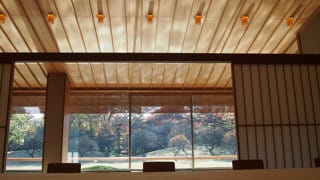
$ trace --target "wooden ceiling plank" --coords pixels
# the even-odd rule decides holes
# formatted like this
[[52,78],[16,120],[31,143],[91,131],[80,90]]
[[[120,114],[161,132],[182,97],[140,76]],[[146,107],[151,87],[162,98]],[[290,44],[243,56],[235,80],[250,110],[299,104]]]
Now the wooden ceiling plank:
[[165,72],[163,77],[163,81],[162,81],[163,86],[166,86],[171,85],[174,80],[175,77],[174,76],[177,68],[177,64],[165,64]]
[[48,13],[52,13],[56,16],[55,20],[53,24],[48,24],[47,22],[47,25],[51,31],[55,39],[60,52],[72,52],[70,41],[62,24],[60,15],[56,8],[55,1],[40,0],[36,1],[39,3],[40,10],[43,18],[46,18]]
[[222,72],[221,72],[220,76],[214,85],[214,87],[220,87],[224,88],[225,85],[229,83],[228,82],[230,79],[232,75],[231,74],[231,67],[230,63],[224,63],[224,67]]
[[16,89],[20,88],[19,84],[14,80],[13,83],[13,88]]
[[[212,1],[204,0],[197,0],[193,2],[193,7],[189,17],[188,27],[186,30],[183,42],[181,47],[181,51],[187,53],[192,53],[194,52],[196,48],[198,43],[199,43],[200,35],[203,30],[204,25],[206,22],[208,12],[208,8],[212,6],[211,5]],[[196,24],[194,17],[196,14],[200,13],[202,17],[201,22],[200,24]]]
[[93,13],[92,13],[90,1],[77,0],[73,0],[73,5],[76,17],[82,36],[87,52],[100,52],[100,49],[97,37],[97,32],[95,27]]
[[[279,23],[276,30],[272,33],[272,35],[264,45],[262,49],[261,48],[260,53],[272,53],[272,52],[277,45],[281,42],[282,39],[292,27],[288,27],[285,22],[285,19],[291,15],[300,4],[296,3],[294,3],[294,4],[290,9],[286,15],[283,21]],[[310,4],[312,4],[312,0],[309,0],[302,5],[302,9],[295,15],[296,20],[300,20],[301,16]],[[301,26],[301,24],[297,21],[296,24],[296,25]]]
[[233,52],[236,53],[246,53],[262,30],[267,21],[268,18],[271,17],[274,12],[277,8],[275,8],[279,6],[280,0],[270,0],[266,1],[263,1],[261,6],[257,11],[256,15],[253,17],[249,16],[249,20],[250,26],[236,46]]
[[16,1],[20,4],[23,11],[26,15],[28,20],[31,24],[31,25],[38,36],[39,39],[43,45],[46,52],[58,52],[58,47],[54,38],[53,38],[51,33],[47,25],[47,23],[41,13],[38,5],[36,0],[23,1],[19,0],[21,1]]
[[177,86],[183,87],[183,85],[185,81],[188,71],[189,67],[189,64],[187,63],[178,63],[177,66],[176,74],[175,77],[174,84]]
[[306,5],[304,9],[300,11],[300,13],[295,16],[295,21],[293,25],[289,28],[287,29],[286,33],[282,37],[275,47],[273,48],[272,53],[285,53],[288,48],[293,44],[291,43],[297,39],[297,33],[309,17],[313,16],[312,15],[319,6],[320,5],[320,1],[313,0],[312,3],[311,1],[307,7]]
[[44,47],[31,24],[28,20],[26,14],[24,14],[23,9],[16,1],[8,0],[4,0],[0,2],[2,6],[8,14],[8,15],[15,25],[19,31],[23,38],[27,43],[28,47],[30,48],[32,52],[45,52]]
[[266,19],[266,21],[262,27],[263,27],[261,31],[259,31],[258,35],[251,44],[248,49],[246,53],[256,53],[260,52],[260,51],[264,45],[272,35],[273,31],[276,29],[279,24],[284,23],[281,25],[285,25],[284,19],[285,19],[287,13],[283,12],[288,12],[295,1],[293,0],[289,0],[287,1],[280,1],[280,3],[274,9],[270,17]]
[[[95,27],[97,39],[99,48],[101,52],[113,52],[112,39],[109,23],[109,15],[107,11],[107,2],[104,0],[90,0],[90,2],[92,17],[93,23]],[[99,23],[97,18],[97,14],[100,13],[102,13],[105,17],[102,23]]]
[[211,72],[212,72],[215,65],[215,64],[211,63],[213,64],[202,64],[202,67],[196,81],[195,81],[194,85],[195,87],[199,86],[203,86],[202,87],[206,84],[207,80],[210,76]]
[[215,65],[214,69],[207,82],[207,84],[211,86],[212,87],[214,87],[216,85],[223,74],[225,70],[226,66],[226,63],[215,63]]
[[94,87],[96,83],[95,84],[95,80],[91,70],[90,63],[78,63],[78,67],[80,72],[80,74],[86,87]]
[[152,77],[152,63],[141,63],[141,84],[147,85],[150,86]]
[[208,52],[211,47],[218,29],[223,17],[223,15],[229,2],[229,0],[225,1],[218,0],[214,0],[210,8],[209,8],[206,20],[203,26],[203,29],[196,47],[195,52],[204,53],[204,52]]
[[173,18],[175,11],[175,6],[177,1],[175,1],[159,0],[158,6],[158,16],[156,17],[157,25],[156,23],[155,46],[155,51],[158,52],[167,52],[168,50],[170,35],[173,25]]
[[2,29],[1,27],[0,29],[0,40],[1,38],[0,44],[1,50],[2,48],[4,52],[17,52],[17,50],[8,37]]
[[[230,53],[234,52],[235,49],[242,39],[244,35],[251,26],[252,22],[255,21],[259,21],[259,20],[254,18],[257,16],[255,16],[257,12],[262,6],[263,1],[262,0],[256,1],[258,0],[248,0],[245,4],[241,9],[239,13],[236,17],[235,22],[231,31],[223,45],[220,51],[221,52],[226,53]],[[251,18],[250,19],[248,23],[249,24],[244,25],[242,24],[241,19],[242,15],[246,15]]]
[[129,67],[128,63],[118,63],[117,66],[118,82],[119,84],[128,85],[129,83],[128,69]]
[[115,63],[104,63],[105,73],[107,77],[107,81],[109,86],[113,86],[118,83],[117,78],[117,64]]
[[200,73],[201,69],[203,64],[197,63],[194,63],[190,64],[189,72],[186,77],[184,84],[184,87],[192,87],[196,82]]
[[153,63],[153,67],[152,80],[152,85],[156,87],[161,87],[162,82],[163,78],[163,74],[165,66],[165,64],[163,63]]
[[15,66],[17,70],[21,75],[27,83],[32,88],[41,88],[41,87],[38,82],[35,78],[34,76],[25,63],[15,63]]
[[66,68],[69,74],[69,76],[73,83],[75,87],[84,87],[85,85],[83,81],[80,73],[79,70],[77,63],[66,63]]
[[136,11],[137,1],[127,0],[125,0],[126,14],[125,19],[126,17],[126,23],[127,45],[128,47],[127,52],[134,52],[135,48],[135,44],[136,28],[135,29],[136,18],[139,18],[138,16],[136,17]]
[[14,73],[14,79],[18,85],[19,87],[24,88],[29,88],[31,87],[26,81],[17,69],[15,66]]
[[286,54],[299,54],[296,52],[299,52],[299,49],[298,44],[296,40],[296,38],[291,44],[285,51]]
[[96,85],[99,87],[104,87],[107,83],[106,84],[106,79],[104,70],[104,66],[100,63],[91,63],[92,71],[94,78],[96,82]]
[[140,82],[141,76],[140,63],[131,63],[129,64],[129,68],[130,84],[131,84],[135,86],[139,86],[137,85],[141,84]]
[[1,28],[4,33],[6,33],[11,42],[13,43],[18,52],[30,52],[31,50],[26,41],[17,27],[15,23],[1,3],[0,4],[0,11],[8,16],[6,20],[6,23],[1,24]]
[[218,26],[215,31],[214,34],[212,41],[210,43],[210,47],[209,45],[207,53],[214,52],[217,48],[217,47],[221,42],[221,41],[224,36],[224,35],[230,27],[227,26],[231,24],[234,19],[233,17],[241,5],[240,1],[238,0],[229,0],[224,8],[222,12],[223,13],[220,17],[219,21]]
[[47,78],[43,71],[38,63],[26,63],[26,64],[33,75],[34,77],[40,85],[42,89],[43,88],[46,89],[47,83]]
[[126,14],[124,10],[125,8],[124,0],[110,0],[108,1],[107,1],[110,13],[110,27],[111,25],[113,39],[114,49],[115,52],[126,52],[127,50],[127,44],[126,23],[125,25],[126,20],[125,16]]
[[[142,34],[143,34],[141,38],[142,38],[142,48],[143,52],[154,52],[155,50],[155,44],[156,40],[155,37],[157,29],[156,30],[157,25],[158,17],[156,13],[158,12],[159,1],[157,0],[148,0],[146,1],[142,1]],[[153,15],[153,19],[152,23],[149,23],[146,18],[146,16],[149,12],[149,10],[152,11]]]
[[73,6],[72,2],[71,0],[67,0],[63,1],[55,0],[55,3],[57,11],[58,12],[61,19],[62,24],[66,32],[66,36],[67,36],[69,40],[71,45],[71,49],[75,52],[86,52],[86,48],[84,44],[84,42],[81,31],[80,30]]
[[241,11],[246,4],[247,4],[247,0],[244,0],[244,2],[240,2],[236,7],[235,5],[233,12],[231,16],[231,18],[227,19],[229,20],[224,22],[223,24],[224,20],[221,25],[226,25],[222,32],[220,31],[221,32],[219,36],[218,37],[218,41],[217,45],[213,48],[212,52],[219,53],[221,53],[221,49],[222,50],[224,45],[233,29],[237,21],[237,18],[234,18],[240,16]]
[[193,0],[177,0],[177,4],[175,10],[176,11],[175,14],[173,22],[173,26],[172,30],[170,34],[169,51],[167,52],[180,52],[184,37],[185,31],[186,27],[187,29],[188,22],[192,7]]

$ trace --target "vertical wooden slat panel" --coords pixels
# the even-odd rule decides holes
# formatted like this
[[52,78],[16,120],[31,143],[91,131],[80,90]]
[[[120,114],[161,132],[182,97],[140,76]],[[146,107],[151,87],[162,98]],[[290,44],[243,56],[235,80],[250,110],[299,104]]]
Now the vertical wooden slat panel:
[[248,148],[247,136],[247,132],[245,131],[247,131],[246,127],[238,127],[238,129],[239,133],[238,131],[239,138],[238,136],[239,143],[238,141],[239,145],[239,159],[247,159],[249,158],[248,151],[247,146]]
[[298,118],[296,113],[297,111],[296,101],[295,94],[293,78],[292,73],[292,65],[284,65],[285,80],[286,86],[286,92],[288,105],[289,117],[289,121],[291,124],[295,124],[298,122]]
[[255,116],[254,118],[255,120],[255,124],[258,125],[262,125],[264,122],[263,118],[264,118],[262,113],[262,104],[261,93],[259,76],[259,72],[258,65],[251,65],[251,69],[252,87],[253,89],[252,96],[254,104],[254,109],[255,111],[253,112]]
[[304,108],[304,102],[302,88],[302,82],[300,74],[300,66],[298,65],[293,65],[293,73],[294,87],[293,87],[295,91],[296,101],[298,121],[300,123],[306,123]]
[[274,129],[274,133],[273,131],[275,138],[274,146],[277,148],[275,148],[276,158],[277,158],[276,163],[277,163],[276,168],[284,168],[285,166],[285,162],[284,157],[285,157],[283,149],[283,142],[281,137],[282,135],[282,131],[281,126],[275,126]]
[[276,68],[277,85],[278,89],[278,93],[280,109],[280,115],[282,124],[288,124],[289,122],[288,112],[288,108],[286,90],[285,84],[286,84],[284,73],[284,69],[282,65],[277,65]]
[[272,118],[273,124],[279,124],[281,123],[280,119],[279,108],[280,108],[278,103],[279,101],[278,93],[276,83],[276,78],[278,78],[275,73],[276,73],[274,65],[268,65],[269,84],[270,95],[271,105]]
[[268,158],[266,150],[267,147],[266,146],[267,140],[265,136],[265,128],[263,127],[258,126],[257,128],[256,126],[256,136],[258,144],[257,143],[258,148],[257,146],[258,152],[258,157],[256,158],[263,160],[265,167],[267,167],[268,160],[267,162],[267,160]]
[[236,92],[237,102],[236,100],[237,114],[237,121],[238,125],[245,125],[245,109],[243,93],[242,74],[241,69],[241,65],[235,64],[234,66],[233,64],[234,70],[234,80],[236,89],[235,94]]
[[256,135],[255,127],[248,127],[246,128],[248,132],[247,136],[248,134],[248,145],[249,149],[248,153],[249,153],[248,155],[249,159],[257,159],[257,153],[256,148],[257,146],[256,141],[257,143],[256,138],[257,138]]
[[290,128],[292,128],[289,126],[284,126],[283,129],[283,137],[284,137],[283,141],[285,154],[284,153],[285,159],[286,168],[292,168],[294,167],[293,160],[294,162],[293,157],[293,152],[292,152],[293,150],[291,142],[291,135],[290,131],[291,132]]
[[313,103],[314,119],[314,123],[320,123],[320,113],[317,112],[320,110],[320,85],[318,81],[319,77],[320,78],[317,74],[317,67],[313,65],[310,65],[309,68],[309,73],[311,89],[311,95]]
[[253,100],[252,98],[253,88],[251,84],[251,73],[250,75],[251,69],[250,71],[251,66],[249,65],[243,65],[242,67],[243,81],[245,104],[244,104],[246,112],[246,122],[248,125],[252,125],[255,124],[254,113]]
[[314,119],[313,106],[312,99],[313,97],[311,96],[312,92],[311,86],[310,83],[309,75],[308,74],[309,70],[307,65],[301,65],[301,73],[302,85],[304,96],[304,102],[306,113],[305,111],[306,123],[310,124],[314,123]]
[[272,124],[271,110],[270,105],[270,97],[268,85],[267,68],[267,66],[266,65],[262,65],[259,67],[260,73],[260,78],[262,98],[262,102],[264,115],[264,120],[265,124]]
[[309,137],[308,137],[309,135],[307,131],[307,127],[305,126],[300,126],[299,129],[300,127],[301,139],[302,152],[303,162],[303,167],[311,167],[310,152],[309,141]]
[[292,135],[293,147],[294,159],[294,163],[296,164],[294,164],[296,168],[301,168],[302,166],[302,156],[301,147],[300,134],[297,126],[293,126],[291,127]]
[[273,131],[272,127],[266,126],[265,129],[267,138],[268,137],[269,137],[266,144],[267,148],[268,160],[267,159],[268,163],[268,168],[274,168],[276,167],[275,156],[274,148],[275,144],[274,143],[273,138],[271,138],[273,135]]
[[311,162],[312,166],[310,167],[315,167],[314,164],[314,158],[318,157],[318,152],[317,141],[316,130],[316,126],[312,127],[314,126],[307,126],[308,129],[307,130],[310,141],[310,150]]

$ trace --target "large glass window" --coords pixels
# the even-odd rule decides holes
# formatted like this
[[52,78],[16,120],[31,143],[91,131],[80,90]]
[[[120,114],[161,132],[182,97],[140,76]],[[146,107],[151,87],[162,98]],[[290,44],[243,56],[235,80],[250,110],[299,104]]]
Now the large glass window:
[[128,95],[105,95],[102,94],[98,95],[75,95],[71,96],[71,113],[69,119],[69,145],[68,162],[81,162],[83,171],[104,171],[109,170],[116,171],[129,169],[129,124],[128,101]]
[[231,161],[237,158],[235,125],[234,114],[233,98],[231,94],[213,94],[209,95],[185,94],[137,94],[133,93],[123,94],[99,94],[87,95],[79,93],[71,96],[71,104],[70,108],[71,112],[69,120],[69,151],[68,156],[69,162],[80,162],[84,171],[103,171],[107,170],[116,171],[142,170],[144,161],[174,161],[177,169],[210,168],[232,168]]
[[144,96],[132,96],[132,114],[131,118],[132,122],[131,127],[131,160],[132,165],[131,168],[135,170],[142,169],[143,160],[144,161],[167,160],[175,162],[176,169],[188,169],[192,168],[192,147],[190,105],[190,97],[186,96],[168,95],[164,96],[154,95]]
[[237,158],[235,125],[233,100],[231,95],[197,95],[193,96],[193,122],[194,144],[194,168],[228,168],[232,167],[232,160]]
[[43,138],[44,119],[45,101],[45,96],[37,95],[13,95],[12,98],[12,104],[11,111],[9,132],[8,139],[8,149],[6,163],[6,171],[41,171],[42,167],[42,160]]

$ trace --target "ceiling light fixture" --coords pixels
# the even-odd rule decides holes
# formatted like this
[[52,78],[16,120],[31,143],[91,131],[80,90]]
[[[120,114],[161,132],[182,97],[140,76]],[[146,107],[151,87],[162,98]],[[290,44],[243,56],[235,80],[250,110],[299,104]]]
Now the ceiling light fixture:
[[292,26],[294,24],[294,20],[295,20],[293,16],[291,16],[286,19],[286,23],[288,27]]
[[153,19],[153,15],[150,11],[146,16],[147,20],[148,23],[152,23]]
[[243,15],[241,18],[242,25],[247,25],[249,21],[249,19],[248,15]]
[[49,24],[54,24],[55,16],[53,13],[48,13],[47,18]]
[[196,25],[197,24],[201,24],[202,17],[201,14],[196,14],[194,17]]
[[97,14],[98,22],[99,23],[101,23],[99,24],[103,23],[105,15],[104,17],[104,14],[100,13]]
[[6,19],[6,15],[2,13],[0,13],[0,23],[4,24]]

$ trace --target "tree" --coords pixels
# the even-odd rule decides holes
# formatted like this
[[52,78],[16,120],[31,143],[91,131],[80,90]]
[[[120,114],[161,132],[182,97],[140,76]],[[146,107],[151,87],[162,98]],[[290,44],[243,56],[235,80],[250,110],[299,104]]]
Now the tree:
[[190,143],[190,142],[185,135],[181,134],[180,134],[178,135],[177,135],[173,137],[169,140],[169,144],[168,145],[169,147],[173,147],[174,149],[174,156],[176,156],[181,149],[187,156],[188,154],[185,150],[186,145],[189,145]]
[[200,129],[199,132],[200,136],[198,136],[197,142],[199,142],[201,144],[205,145],[211,155],[215,155],[215,153],[214,151],[216,146],[218,146],[222,144],[224,136],[224,132],[222,128],[209,126],[210,127],[205,127]]
[[31,118],[32,120],[32,116],[28,114],[12,114],[10,120],[10,127],[9,132],[8,147],[9,151],[15,151],[22,150],[25,142],[25,138],[28,132],[30,125],[29,127],[28,122]]
[[134,129],[132,132],[132,154],[135,156],[140,155],[145,156],[146,153],[154,150],[158,148],[157,138],[156,134],[146,129],[138,128],[139,129]]

